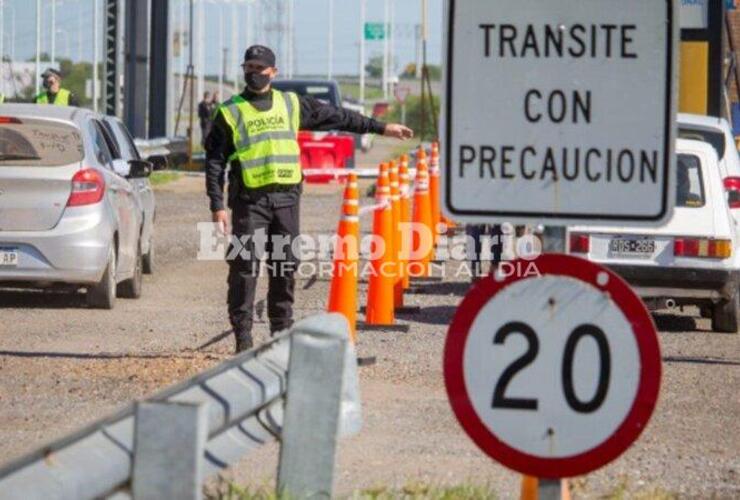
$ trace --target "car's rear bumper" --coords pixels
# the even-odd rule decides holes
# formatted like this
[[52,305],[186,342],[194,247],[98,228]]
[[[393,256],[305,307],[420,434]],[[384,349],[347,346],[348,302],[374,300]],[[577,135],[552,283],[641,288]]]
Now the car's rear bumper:
[[85,207],[68,208],[56,227],[48,231],[0,232],[0,247],[18,249],[18,265],[13,267],[0,267],[0,286],[45,286],[57,284],[67,284],[88,285],[97,283],[101,278],[106,265],[111,241],[114,231],[111,223],[100,205]]
[[735,270],[657,267],[647,266],[613,265],[606,266],[624,278],[635,290],[641,297],[653,299],[674,299],[678,304],[699,301],[708,301],[715,302],[730,298],[737,292],[740,275],[740,271]]

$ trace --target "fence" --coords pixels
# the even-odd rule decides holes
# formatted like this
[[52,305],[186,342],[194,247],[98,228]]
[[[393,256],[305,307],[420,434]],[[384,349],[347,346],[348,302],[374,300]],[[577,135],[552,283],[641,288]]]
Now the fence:
[[324,314],[298,322],[288,331],[261,347],[242,354],[146,400],[132,404],[119,412],[0,468],[0,499],[85,499],[89,498],[182,499],[200,499],[204,479],[216,473],[247,453],[275,439],[281,440],[277,490],[295,498],[330,498],[337,436],[359,432],[361,419],[356,360],[353,344],[348,341],[348,322],[339,314]]

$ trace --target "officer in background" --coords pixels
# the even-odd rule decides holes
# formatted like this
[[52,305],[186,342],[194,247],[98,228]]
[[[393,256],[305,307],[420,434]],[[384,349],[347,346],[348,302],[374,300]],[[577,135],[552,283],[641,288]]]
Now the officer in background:
[[[302,183],[299,146],[297,140],[298,130],[339,130],[361,134],[372,133],[403,139],[413,138],[413,130],[399,124],[385,124],[352,111],[332,106],[311,97],[271,89],[271,83],[278,73],[274,52],[267,47],[256,45],[247,49],[242,66],[246,83],[245,91],[226,100],[216,111],[213,128],[206,141],[206,187],[213,219],[225,233],[233,233],[232,242],[243,236],[253,236],[244,249],[249,253],[228,259],[228,312],[235,336],[237,353],[254,346],[251,334],[253,310],[260,258],[266,250],[270,267],[268,294],[268,314],[271,334],[291,327],[297,258],[291,250],[291,243],[299,234],[299,206]],[[223,196],[226,165],[230,166],[227,204],[232,210],[232,221],[230,229]],[[278,235],[288,242],[279,247],[259,244],[258,240]]]
[[4,94],[0,92],[0,104],[4,103],[5,101],[5,96]]
[[36,96],[34,102],[37,104],[50,104],[60,106],[79,106],[79,102],[74,94],[68,90],[61,87],[62,77],[60,72],[54,68],[49,68],[41,75],[43,80],[42,83],[45,90]]

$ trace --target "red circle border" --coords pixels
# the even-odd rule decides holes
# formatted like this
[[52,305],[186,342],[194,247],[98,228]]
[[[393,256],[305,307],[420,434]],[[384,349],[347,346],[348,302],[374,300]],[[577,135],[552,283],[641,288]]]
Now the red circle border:
[[[470,329],[481,308],[500,291],[515,282],[534,278],[511,275],[498,282],[490,276],[477,282],[464,298],[457,310],[449,328],[444,351],[444,376],[447,395],[454,413],[461,426],[480,449],[499,463],[520,473],[543,478],[562,478],[582,475],[602,467],[622,454],[639,436],[646,426],[655,408],[659,394],[662,368],[659,341],[654,321],[642,301],[622,278],[607,268],[584,259],[564,254],[544,254],[536,259],[512,261],[513,269],[526,268],[534,262],[541,276],[550,275],[571,277],[588,283],[607,292],[631,324],[639,352],[641,373],[635,400],[628,414],[614,433],[598,446],[577,455],[561,458],[544,458],[518,451],[497,438],[479,418],[466,391],[463,368],[464,351]],[[603,272],[609,275],[608,283],[603,287],[596,285],[596,276]]]

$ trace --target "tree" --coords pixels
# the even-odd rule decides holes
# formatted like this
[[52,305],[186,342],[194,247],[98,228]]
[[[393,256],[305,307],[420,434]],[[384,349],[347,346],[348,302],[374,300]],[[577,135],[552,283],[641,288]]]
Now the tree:
[[370,78],[381,78],[383,74],[383,56],[374,56],[369,59],[368,64],[365,66],[365,70]]

